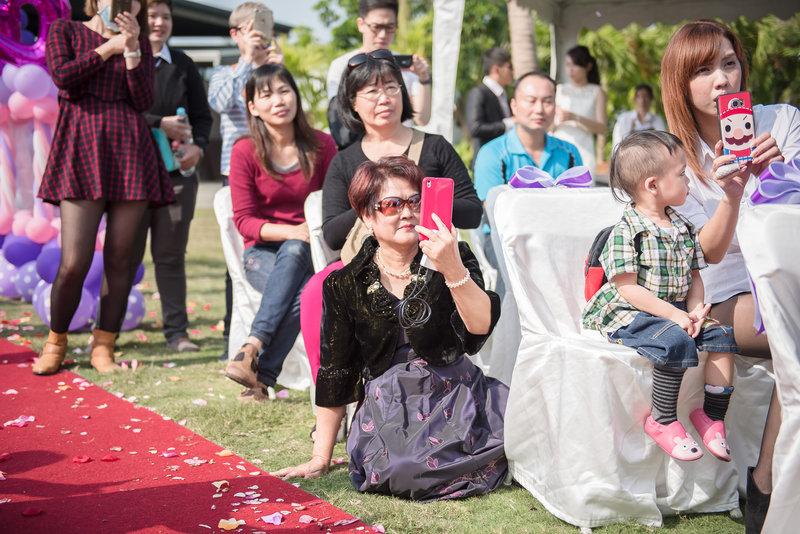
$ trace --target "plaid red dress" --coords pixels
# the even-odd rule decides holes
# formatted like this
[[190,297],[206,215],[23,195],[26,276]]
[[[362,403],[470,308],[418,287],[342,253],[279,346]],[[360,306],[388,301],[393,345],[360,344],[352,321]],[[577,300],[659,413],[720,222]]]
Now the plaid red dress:
[[105,62],[94,50],[107,40],[80,22],[58,19],[52,25],[48,36],[46,53],[49,70],[59,91],[59,114],[48,160],[38,195],[44,201],[56,204],[65,199],[148,200],[151,206],[161,206],[175,201],[171,183],[150,130],[142,113],[152,106],[155,68],[151,47],[146,37],[140,37],[141,61],[137,68],[127,71],[123,55],[115,55]]

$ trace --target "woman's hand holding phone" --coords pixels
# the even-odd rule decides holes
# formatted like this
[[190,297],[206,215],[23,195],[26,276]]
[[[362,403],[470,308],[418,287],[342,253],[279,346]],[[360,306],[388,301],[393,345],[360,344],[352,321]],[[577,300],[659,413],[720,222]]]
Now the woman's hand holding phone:
[[437,225],[438,230],[432,230],[418,224],[414,229],[420,234],[428,238],[420,241],[420,248],[432,265],[433,269],[441,273],[448,281],[457,281],[464,276],[464,267],[457,247],[458,237],[455,227],[448,228],[439,216],[434,213],[431,218]]

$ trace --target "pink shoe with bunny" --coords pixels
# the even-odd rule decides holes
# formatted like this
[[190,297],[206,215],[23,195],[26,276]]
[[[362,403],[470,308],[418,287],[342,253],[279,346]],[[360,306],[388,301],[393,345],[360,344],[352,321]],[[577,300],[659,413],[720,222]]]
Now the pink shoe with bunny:
[[666,452],[675,459],[683,461],[691,461],[696,460],[702,457],[703,453],[698,444],[691,435],[687,433],[683,426],[678,420],[668,425],[663,425],[655,421],[652,416],[648,416],[644,425],[646,433]]
[[704,411],[703,409],[696,409],[690,414],[690,418],[693,424],[700,435],[708,451],[721,460],[727,462],[731,461],[729,445],[726,438],[725,431],[724,422],[711,420]]

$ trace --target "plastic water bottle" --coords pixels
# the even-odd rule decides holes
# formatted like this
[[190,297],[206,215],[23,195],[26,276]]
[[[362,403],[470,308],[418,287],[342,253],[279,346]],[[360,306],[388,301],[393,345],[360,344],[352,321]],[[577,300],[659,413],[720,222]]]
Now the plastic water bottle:
[[[184,124],[190,125],[187,113],[185,107],[178,107],[175,114],[179,117],[179,121]],[[192,167],[186,170],[180,169],[178,170],[183,176],[187,177],[193,175],[197,167]],[[173,152],[176,158],[181,158],[186,154],[183,150],[179,148],[180,156],[176,151],[173,145]],[[193,138],[190,137],[186,144],[193,144]]]

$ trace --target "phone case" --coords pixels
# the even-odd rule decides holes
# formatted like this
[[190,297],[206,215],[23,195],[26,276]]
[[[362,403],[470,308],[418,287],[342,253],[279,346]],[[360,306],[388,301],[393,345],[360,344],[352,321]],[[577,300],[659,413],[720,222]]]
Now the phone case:
[[756,136],[754,119],[752,109],[750,92],[739,92],[718,96],[717,101],[717,107],[720,124],[720,131],[723,144],[723,151],[725,155],[731,154],[736,156],[735,162],[742,162],[751,161],[754,140]]
[[272,11],[268,9],[260,8],[255,11],[254,18],[254,29],[261,32],[265,35],[265,39],[268,44],[271,41],[273,36],[273,22]]
[[[437,231],[438,227],[431,216],[435,213],[439,217],[447,228],[451,228],[454,188],[454,181],[449,178],[425,177],[422,182],[420,226]],[[420,240],[425,240],[428,238],[420,234]]]
[[124,12],[131,12],[132,6],[132,0],[112,0],[111,13],[111,20],[113,21],[117,14]]

